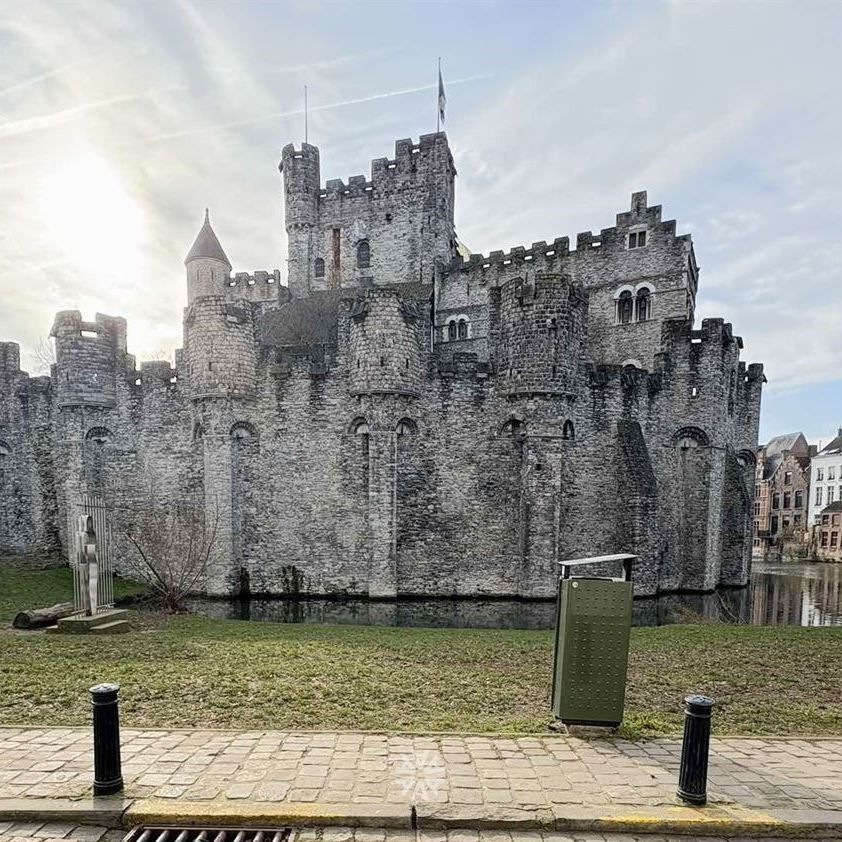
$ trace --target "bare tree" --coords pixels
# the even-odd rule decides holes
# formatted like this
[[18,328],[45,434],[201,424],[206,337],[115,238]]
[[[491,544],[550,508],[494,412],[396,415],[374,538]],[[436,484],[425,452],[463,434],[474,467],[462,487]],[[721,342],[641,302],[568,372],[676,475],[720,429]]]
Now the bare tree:
[[29,356],[35,362],[35,369],[32,374],[50,374],[52,365],[56,362],[55,346],[51,338],[46,336],[41,336],[30,350]]
[[154,485],[150,486],[149,505],[134,510],[132,521],[124,531],[134,563],[136,575],[157,593],[166,610],[174,612],[182,608],[186,596],[199,591],[218,538],[219,516],[216,506],[209,514],[204,507],[181,502],[173,504],[164,502],[153,496]]

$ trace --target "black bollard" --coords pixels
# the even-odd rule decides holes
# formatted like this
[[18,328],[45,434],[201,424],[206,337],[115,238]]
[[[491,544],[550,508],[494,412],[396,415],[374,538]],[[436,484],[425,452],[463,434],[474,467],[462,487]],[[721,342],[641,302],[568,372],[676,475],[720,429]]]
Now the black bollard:
[[706,790],[707,780],[712,709],[715,701],[702,695],[690,695],[685,698],[685,719],[678,790],[677,794],[683,800],[695,805],[705,805],[707,801],[707,794]]
[[119,684],[102,683],[91,688],[93,715],[94,779],[93,785],[94,795],[108,795],[121,791],[123,787],[121,764],[118,701]]

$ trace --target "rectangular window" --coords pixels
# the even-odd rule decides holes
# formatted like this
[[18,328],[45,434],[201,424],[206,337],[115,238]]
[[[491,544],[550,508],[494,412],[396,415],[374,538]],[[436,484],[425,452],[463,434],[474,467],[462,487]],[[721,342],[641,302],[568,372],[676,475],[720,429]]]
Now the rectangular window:
[[834,531],[835,532],[831,532],[830,539],[830,547],[837,547],[838,543],[838,532]]
[[790,522],[789,518],[785,517],[782,520],[782,529],[786,529],[790,526]]
[[776,510],[780,508],[780,494],[776,492],[772,496],[772,510]]
[[821,482],[824,478],[824,473],[823,468],[819,467],[817,467],[816,472],[816,480]]
[[831,504],[834,500],[834,496],[835,488],[832,486],[828,486],[827,491],[827,504]]
[[793,517],[793,524],[796,525],[800,524],[801,520],[801,515],[796,513]]
[[836,479],[835,466],[829,466],[827,470],[827,478],[828,480],[832,480]]
[[784,484],[789,486],[792,482],[792,473],[790,472],[785,472],[784,477]]
[[822,515],[821,518],[821,524],[824,525],[828,525],[829,521],[829,516],[827,515]]
[[835,513],[832,517],[832,525],[834,526],[838,526],[840,522],[840,515],[836,514]]
[[803,508],[803,492],[799,491],[795,491],[795,502],[794,504],[795,508]]
[[761,493],[761,487],[760,485],[756,485],[755,492],[756,497],[759,497]]
[[646,245],[646,231],[641,231],[637,232],[633,232],[629,234],[629,249],[633,249],[643,247]]
[[822,531],[821,536],[821,547],[827,547],[828,545],[828,532],[826,531]]
[[816,487],[815,502],[816,505],[822,505],[822,486]]
[[791,492],[784,492],[783,499],[783,509],[791,509]]
[[754,507],[754,513],[757,517],[760,513],[760,504],[759,502],[755,502]]
[[772,536],[778,532],[778,516],[772,516],[771,521],[771,531]]

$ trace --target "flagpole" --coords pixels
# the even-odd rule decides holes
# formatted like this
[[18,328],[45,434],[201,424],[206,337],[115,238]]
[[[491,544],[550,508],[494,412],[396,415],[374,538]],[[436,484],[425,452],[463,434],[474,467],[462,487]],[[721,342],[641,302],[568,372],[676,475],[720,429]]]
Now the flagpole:
[[[437,101],[436,112],[437,116],[436,129],[436,133],[440,133],[440,102],[439,95],[440,89],[438,84],[436,89],[437,93]],[[438,59],[438,79],[437,81],[441,79],[441,56]]]

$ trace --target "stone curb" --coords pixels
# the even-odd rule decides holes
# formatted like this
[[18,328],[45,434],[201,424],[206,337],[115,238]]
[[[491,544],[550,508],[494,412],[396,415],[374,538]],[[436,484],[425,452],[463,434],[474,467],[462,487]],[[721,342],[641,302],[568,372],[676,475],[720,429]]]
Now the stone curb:
[[121,828],[124,812],[132,802],[119,796],[118,798],[59,799],[0,799],[0,821],[29,822],[39,821],[44,823],[61,822],[73,822],[79,824],[92,824],[113,828]]
[[415,810],[406,805],[352,804],[332,804],[317,802],[297,802],[286,804],[252,802],[185,802],[148,799],[96,798],[79,800],[59,799],[0,799],[0,821],[25,821],[89,823],[112,828],[128,828],[142,824],[181,825],[352,827],[417,830],[532,830],[678,836],[810,839],[842,838],[842,810],[756,810],[734,805],[712,805],[702,808],[669,805],[645,808],[627,807],[553,807],[520,808],[485,805],[421,805]]
[[271,827],[281,825],[333,827],[359,827],[401,829],[412,829],[413,817],[409,805],[351,804],[338,804],[319,802],[270,803],[242,801],[234,802],[192,802],[149,800],[136,800],[123,814],[123,826],[131,827],[143,824],[166,825],[193,825],[258,826]]

